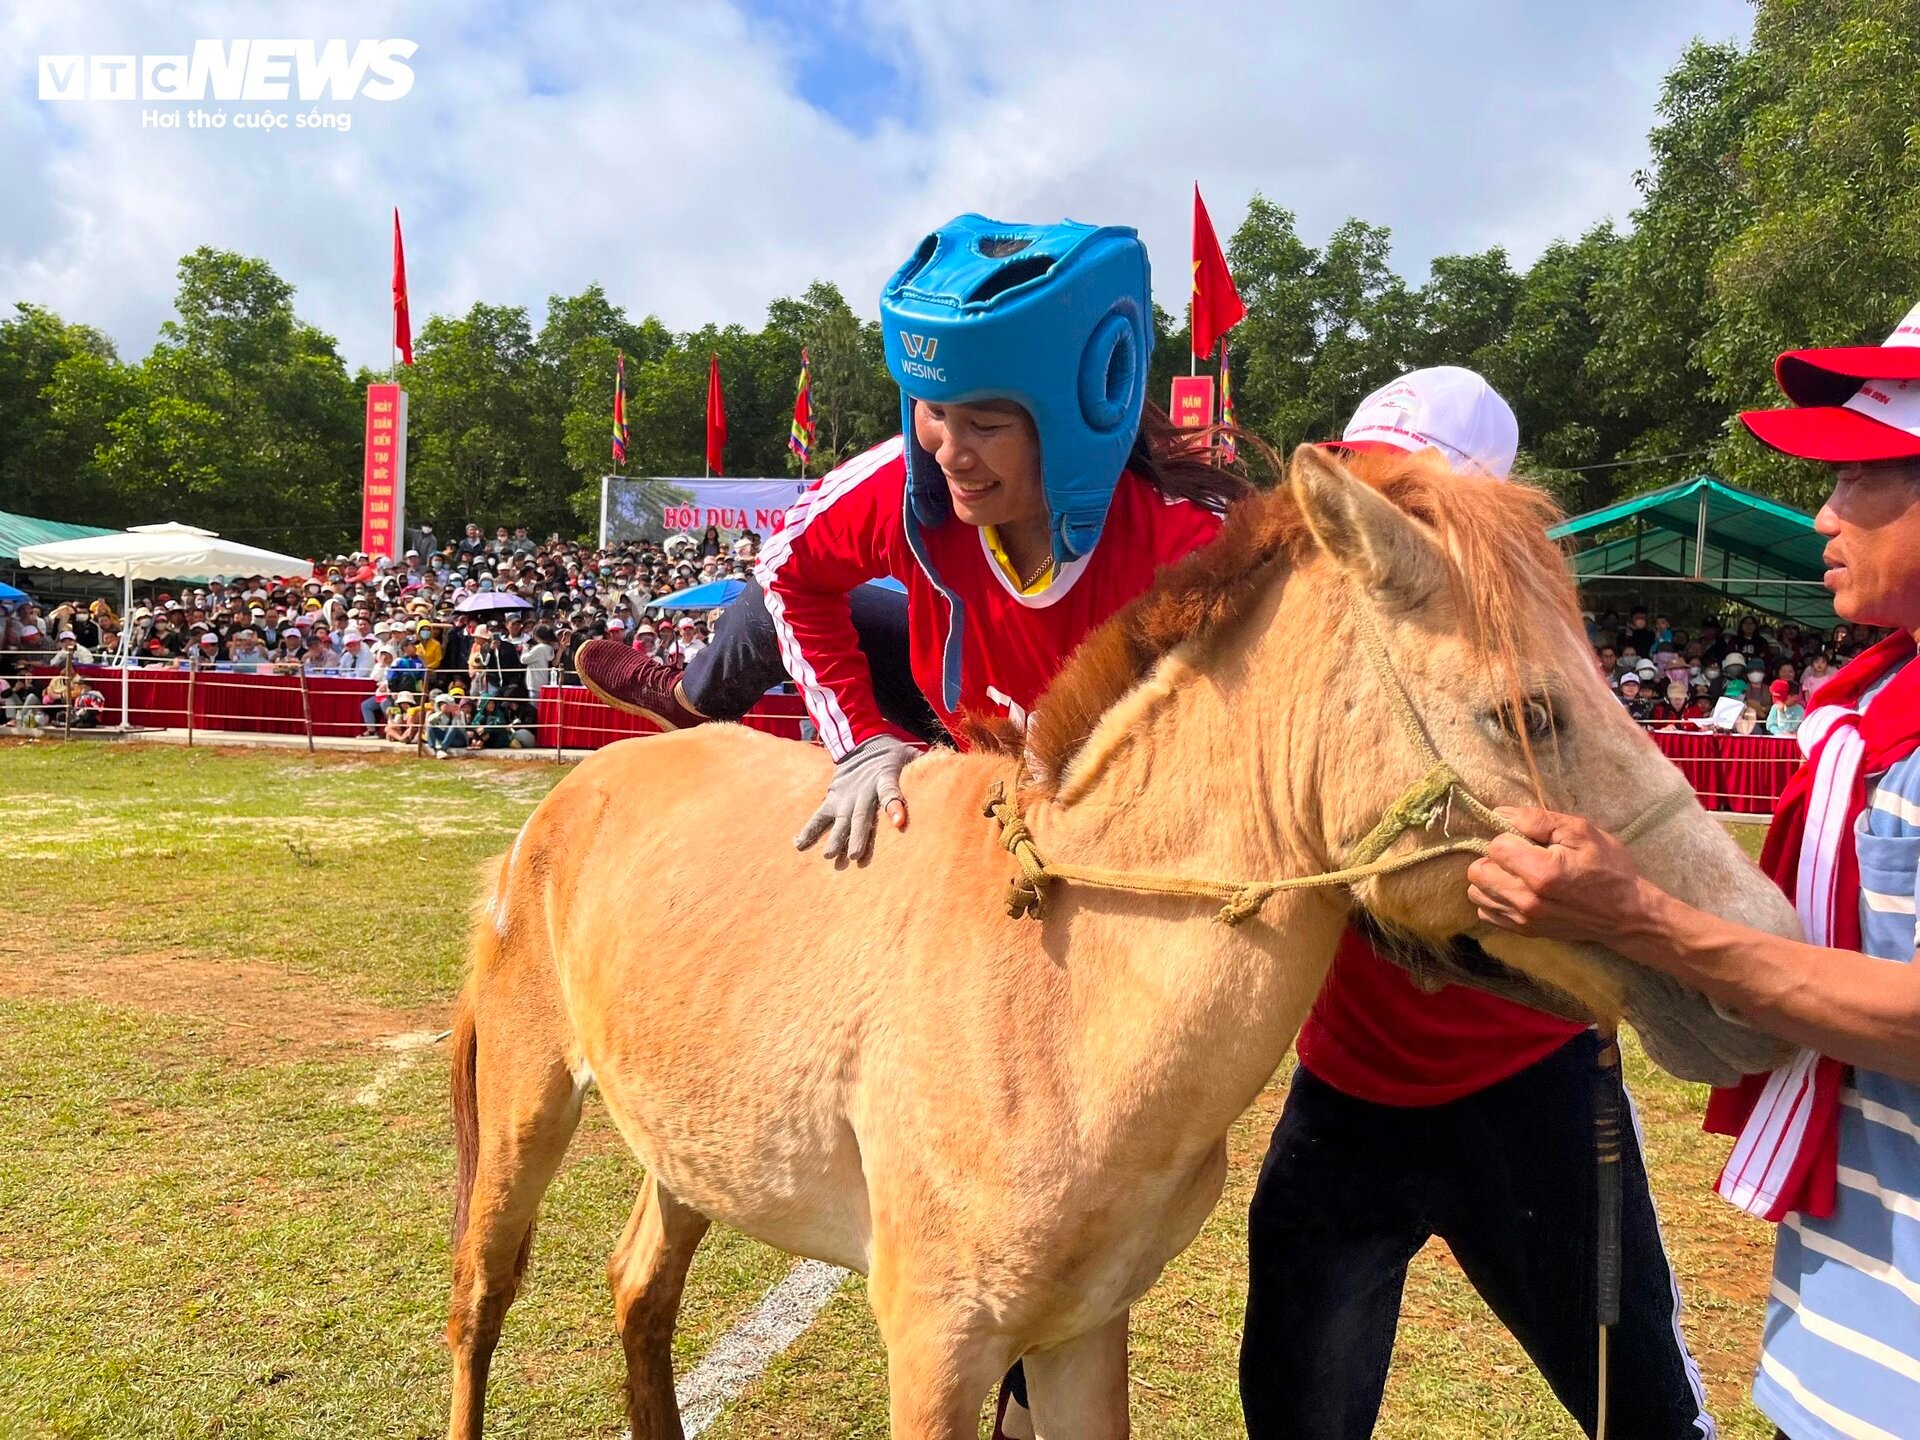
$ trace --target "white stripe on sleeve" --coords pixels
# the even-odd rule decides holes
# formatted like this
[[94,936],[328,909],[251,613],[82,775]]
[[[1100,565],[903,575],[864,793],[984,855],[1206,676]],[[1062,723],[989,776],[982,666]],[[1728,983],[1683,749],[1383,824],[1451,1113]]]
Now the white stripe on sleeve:
[[838,761],[856,744],[850,722],[834,693],[821,682],[799,644],[786,615],[785,604],[775,590],[773,581],[791,555],[792,545],[816,517],[901,453],[904,438],[897,438],[851,460],[831,473],[789,510],[785,524],[764,549],[754,571],[774,626],[783,663],[801,690],[802,697],[830,754]]

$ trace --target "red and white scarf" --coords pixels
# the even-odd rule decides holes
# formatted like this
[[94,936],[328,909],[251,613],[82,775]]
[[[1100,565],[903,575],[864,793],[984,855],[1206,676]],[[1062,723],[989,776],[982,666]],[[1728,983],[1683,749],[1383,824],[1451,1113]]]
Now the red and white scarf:
[[[1784,791],[1763,849],[1761,867],[1795,904],[1810,944],[1857,951],[1861,946],[1860,879],[1853,830],[1867,803],[1868,781],[1920,748],[1920,664],[1907,666],[1862,710],[1865,694],[1917,651],[1913,635],[1901,631],[1864,652],[1820,687],[1818,705],[1805,718],[1796,736],[1805,759]],[[1776,1223],[1793,1210],[1815,1217],[1830,1216],[1835,1199],[1840,1096],[1846,1066],[1803,1050],[1778,1069],[1714,1092],[1707,1109],[1705,1129],[1739,1137],[1715,1188],[1729,1203]]]

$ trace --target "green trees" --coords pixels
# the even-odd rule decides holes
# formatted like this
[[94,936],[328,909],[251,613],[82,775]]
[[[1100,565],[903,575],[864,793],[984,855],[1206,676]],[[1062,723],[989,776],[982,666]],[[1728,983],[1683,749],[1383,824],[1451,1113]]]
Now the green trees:
[[0,322],[0,495],[7,497],[6,508],[46,516],[67,505],[71,496],[100,488],[92,447],[86,436],[103,432],[107,419],[117,415],[127,402],[121,366],[108,339],[84,326],[67,324],[44,308],[21,302],[12,317]]
[[177,313],[145,362],[123,366],[99,335],[24,304],[0,329],[0,470],[9,504],[53,518],[115,526],[166,517],[200,523],[266,544],[311,545],[343,532],[343,515],[355,509],[354,470],[359,438],[358,395],[329,337],[294,317],[291,290],[264,262],[203,247],[180,261]]

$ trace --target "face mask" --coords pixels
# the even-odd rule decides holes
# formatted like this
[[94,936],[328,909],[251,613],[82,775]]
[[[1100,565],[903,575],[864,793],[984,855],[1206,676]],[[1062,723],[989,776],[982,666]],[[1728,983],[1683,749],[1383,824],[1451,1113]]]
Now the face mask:
[[1704,672],[1706,677],[1710,680],[1717,680],[1721,674],[1717,667],[1708,667]]

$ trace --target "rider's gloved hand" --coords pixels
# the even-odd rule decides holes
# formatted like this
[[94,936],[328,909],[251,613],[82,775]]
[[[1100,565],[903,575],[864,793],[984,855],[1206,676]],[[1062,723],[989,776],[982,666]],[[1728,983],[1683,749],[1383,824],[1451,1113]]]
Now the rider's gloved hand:
[[871,851],[878,809],[887,807],[896,827],[905,826],[906,812],[898,781],[900,773],[919,753],[914,747],[891,735],[875,735],[855,746],[838,762],[824,802],[795,839],[796,849],[807,850],[824,834],[829,838],[822,854],[828,859],[864,860]]

